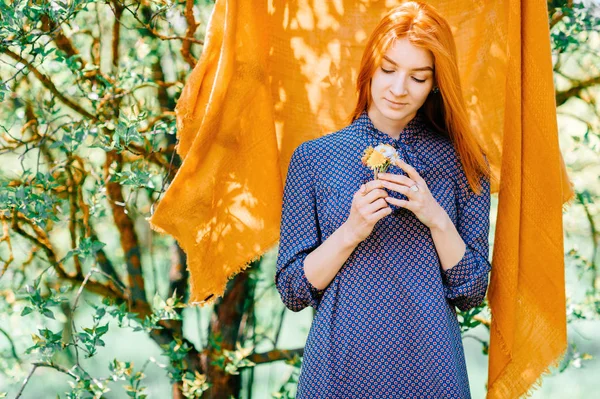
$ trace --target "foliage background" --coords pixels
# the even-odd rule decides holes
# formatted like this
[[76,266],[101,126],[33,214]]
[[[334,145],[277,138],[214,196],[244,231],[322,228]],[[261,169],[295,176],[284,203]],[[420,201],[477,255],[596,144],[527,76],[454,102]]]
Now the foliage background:
[[[145,220],[178,167],[173,109],[185,81],[200,54],[212,2],[205,0],[123,2],[119,0],[17,1],[0,2],[0,214],[3,227],[0,250],[0,396],[29,398],[124,397],[232,397],[241,398],[294,397],[301,355],[313,314],[308,310],[294,314],[283,307],[273,283],[276,248],[231,282],[226,297],[216,305],[201,309],[184,307],[187,279],[184,254],[170,238],[151,232]],[[541,398],[591,398],[600,372],[600,277],[598,271],[600,172],[600,15],[598,2],[548,1],[551,30],[561,148],[578,196],[564,214],[569,334],[569,351],[562,364],[533,396]],[[461,317],[473,398],[485,397],[489,309],[484,306]],[[492,233],[495,226],[496,196],[492,198]]]

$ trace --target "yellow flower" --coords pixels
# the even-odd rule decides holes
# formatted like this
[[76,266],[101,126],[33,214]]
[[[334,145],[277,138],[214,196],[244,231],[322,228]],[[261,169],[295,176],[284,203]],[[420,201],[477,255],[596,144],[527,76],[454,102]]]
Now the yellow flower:
[[387,159],[383,154],[378,151],[373,151],[367,160],[367,166],[368,166],[372,168],[379,168],[383,167],[387,160]]
[[380,144],[375,147],[370,146],[365,149],[361,158],[362,164],[374,171],[381,172],[385,172],[391,164],[395,164],[398,159],[398,154],[395,148],[388,144]]
[[363,164],[363,165],[367,166],[367,162],[374,149],[371,145],[364,150],[361,160]]

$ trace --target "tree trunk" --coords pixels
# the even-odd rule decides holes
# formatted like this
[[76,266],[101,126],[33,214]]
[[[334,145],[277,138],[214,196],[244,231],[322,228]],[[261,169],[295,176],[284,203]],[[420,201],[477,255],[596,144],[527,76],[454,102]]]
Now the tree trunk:
[[[240,326],[247,306],[247,299],[253,296],[253,284],[249,277],[249,268],[234,277],[229,283],[224,297],[216,301],[209,330],[212,340],[209,340],[209,352],[208,361],[210,362],[217,356],[222,355],[215,346],[211,346],[210,341],[221,340],[221,349],[235,350],[235,345],[239,337]],[[205,393],[209,399],[220,399],[239,398],[241,387],[241,374],[235,375],[228,374],[218,366],[208,364],[206,368],[208,372],[208,380],[213,386]]]

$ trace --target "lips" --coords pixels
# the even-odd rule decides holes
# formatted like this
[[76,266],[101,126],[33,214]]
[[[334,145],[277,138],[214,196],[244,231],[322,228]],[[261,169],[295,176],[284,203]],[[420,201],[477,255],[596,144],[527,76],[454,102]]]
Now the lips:
[[397,105],[407,105],[407,103],[403,103],[397,102],[392,101],[386,98],[386,100],[392,104]]

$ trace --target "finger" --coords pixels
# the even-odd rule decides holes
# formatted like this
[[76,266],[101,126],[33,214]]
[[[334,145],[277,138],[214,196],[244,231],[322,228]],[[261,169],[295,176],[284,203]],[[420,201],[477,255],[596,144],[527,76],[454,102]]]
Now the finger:
[[415,192],[410,189],[411,188],[406,186],[394,183],[388,181],[384,181],[384,188],[386,189],[395,191],[405,195],[410,199],[414,199]]
[[391,197],[386,197],[385,200],[387,202],[394,205],[414,211],[413,206],[413,204],[409,202],[411,201],[401,200]]
[[384,198],[380,198],[378,199],[372,203],[365,206],[364,209],[367,215],[371,216],[373,214],[382,208],[389,207],[387,202],[386,202]]
[[392,211],[391,207],[387,206],[380,209],[372,214],[372,220],[378,221],[379,220],[388,215],[392,213]]
[[[364,197],[375,187],[373,184],[368,184],[372,182],[363,183],[360,187],[354,194],[355,197],[363,198]],[[382,184],[379,184],[380,187],[382,187]]]
[[360,199],[365,197],[368,192],[366,185],[367,184],[362,184],[358,190],[354,193],[353,197],[356,198]]
[[383,184],[382,181],[378,180],[371,180],[366,183],[362,184],[357,192],[355,192],[355,196],[364,197],[365,197],[372,191],[379,188],[383,188]]
[[392,173],[383,173],[379,175],[379,178],[385,182],[385,181],[389,181],[404,185],[409,187],[415,184],[415,181],[410,178],[406,176]]
[[364,198],[364,202],[362,203],[370,204],[380,198],[384,198],[389,195],[388,192],[383,189],[378,188],[373,190],[363,197]]
[[399,159],[398,159],[395,164],[406,172],[411,179],[416,182],[420,183],[424,183],[424,181],[417,171],[410,165]]
[[366,183],[365,184],[367,192],[369,192],[375,189],[384,187],[383,186],[382,181],[378,179],[373,179],[375,180],[371,180]]
[[378,189],[373,190],[368,194],[364,196],[360,195],[358,195],[357,202],[356,202],[359,208],[360,207],[371,204],[376,201],[380,198],[384,198],[388,196],[389,194],[388,192],[381,188],[376,188]]

